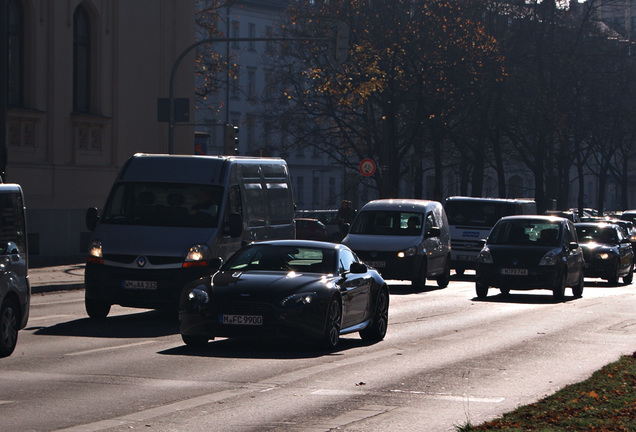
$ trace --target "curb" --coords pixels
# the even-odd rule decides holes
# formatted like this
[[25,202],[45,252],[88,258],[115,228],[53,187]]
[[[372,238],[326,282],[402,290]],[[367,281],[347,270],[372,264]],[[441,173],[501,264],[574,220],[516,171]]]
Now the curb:
[[31,287],[31,293],[36,294],[47,293],[59,291],[82,290],[85,288],[84,283],[77,283],[73,284],[69,284],[47,285],[39,285]]

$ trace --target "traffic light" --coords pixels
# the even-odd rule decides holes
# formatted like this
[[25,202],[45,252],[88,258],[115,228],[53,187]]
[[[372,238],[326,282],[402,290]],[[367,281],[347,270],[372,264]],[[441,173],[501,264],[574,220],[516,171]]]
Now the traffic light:
[[238,127],[231,124],[224,124],[224,144],[223,153],[226,155],[238,155]]
[[328,42],[328,54],[329,58],[332,62],[339,63],[345,62],[348,56],[349,48],[349,26],[343,22],[338,22],[331,27]]

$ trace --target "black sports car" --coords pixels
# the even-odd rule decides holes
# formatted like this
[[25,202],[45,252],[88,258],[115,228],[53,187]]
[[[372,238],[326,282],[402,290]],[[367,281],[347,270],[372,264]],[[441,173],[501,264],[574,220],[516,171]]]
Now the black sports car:
[[616,224],[600,222],[575,223],[578,237],[585,257],[585,277],[596,277],[608,280],[610,284],[616,285],[621,276],[625,284],[630,284],[633,279],[633,265],[634,255],[628,234]]
[[389,294],[387,285],[378,272],[364,265],[349,248],[340,244],[300,240],[280,240],[265,242],[253,243],[236,252],[213,276],[202,278],[186,286],[182,292],[179,312],[181,337],[187,345],[203,345],[216,337],[258,337],[291,336],[314,339],[327,349],[333,349],[338,345],[340,335],[358,331],[363,340],[380,341],[386,334],[388,322]]

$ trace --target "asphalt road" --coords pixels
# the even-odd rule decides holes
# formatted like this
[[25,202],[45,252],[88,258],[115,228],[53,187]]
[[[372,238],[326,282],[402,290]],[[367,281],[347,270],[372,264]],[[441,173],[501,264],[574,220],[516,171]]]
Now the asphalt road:
[[0,361],[0,430],[4,432],[64,430],[75,431],[331,431],[452,431],[469,421],[476,424],[543,397],[568,384],[583,380],[598,368],[636,350],[636,285],[612,287],[589,279],[582,298],[574,300],[567,289],[565,303],[553,303],[550,291],[514,292],[504,299],[492,290],[488,299],[476,301],[473,282],[453,280],[448,288],[439,291],[431,282],[425,292],[414,291],[410,286],[392,282],[389,330],[385,341],[367,346],[355,334],[344,337],[339,351],[326,355],[294,341],[239,341],[219,339],[196,351],[183,346],[176,322],[158,312],[114,307],[107,321],[89,321],[84,312],[82,290],[34,294],[30,318],[13,355]]

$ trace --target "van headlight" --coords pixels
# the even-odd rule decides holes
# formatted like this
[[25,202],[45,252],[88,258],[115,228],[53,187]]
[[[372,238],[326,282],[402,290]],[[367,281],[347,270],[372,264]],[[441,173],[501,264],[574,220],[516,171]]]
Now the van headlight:
[[211,258],[211,254],[207,245],[200,244],[196,244],[191,247],[186,255],[185,260],[182,267],[204,267],[209,265]]
[[101,241],[97,240],[93,240],[90,244],[88,250],[88,257],[87,261],[91,263],[103,264],[103,252],[102,245]]
[[398,253],[397,255],[399,258],[403,258],[413,256],[417,254],[417,248],[415,247],[411,247],[399,252]]

